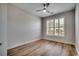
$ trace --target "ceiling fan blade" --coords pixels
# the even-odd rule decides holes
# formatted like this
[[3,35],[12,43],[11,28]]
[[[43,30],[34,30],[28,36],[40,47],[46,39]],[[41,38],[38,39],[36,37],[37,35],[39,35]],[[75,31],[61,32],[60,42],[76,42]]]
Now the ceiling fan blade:
[[53,14],[54,13],[47,10],[47,13]]
[[46,10],[47,13],[50,13],[50,11]]
[[49,5],[49,3],[43,3],[44,8],[47,8]]
[[52,14],[53,14],[53,12],[49,12]]
[[44,9],[39,9],[41,10],[35,10],[38,12],[42,11]]

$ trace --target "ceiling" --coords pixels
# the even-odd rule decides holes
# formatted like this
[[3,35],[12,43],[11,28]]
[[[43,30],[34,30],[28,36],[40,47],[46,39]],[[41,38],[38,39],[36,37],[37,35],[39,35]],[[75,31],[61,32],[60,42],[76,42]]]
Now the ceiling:
[[53,14],[45,13],[41,11],[42,12],[37,12],[35,11],[43,8],[43,7],[42,3],[14,3],[12,4],[24,10],[25,11],[37,16],[42,17],[44,17],[52,15],[63,12],[71,10],[75,8],[75,4],[73,3],[50,3],[49,7],[48,8],[49,11],[53,12]]

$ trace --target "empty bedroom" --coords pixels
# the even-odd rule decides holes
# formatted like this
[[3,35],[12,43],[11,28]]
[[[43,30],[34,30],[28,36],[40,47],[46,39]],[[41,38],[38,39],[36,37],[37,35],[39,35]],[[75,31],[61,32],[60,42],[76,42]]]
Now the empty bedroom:
[[[6,28],[4,29],[6,30],[0,30],[1,31],[6,31],[1,34],[2,35],[4,35],[6,33],[5,37],[7,37],[7,39],[3,37],[1,38],[6,39],[1,41],[0,45],[2,48],[1,50],[0,48],[0,53],[3,53],[0,55],[15,56],[75,56],[79,55],[79,41],[78,43],[79,36],[78,38],[79,30],[78,32],[79,28],[79,4],[75,3],[5,3],[7,4],[3,3],[5,4],[0,4],[0,8],[2,15],[0,15],[2,20],[0,24],[1,24],[2,29]],[[3,21],[4,18],[6,22]],[[3,25],[4,24],[6,25]],[[5,27],[2,27],[3,26]]]

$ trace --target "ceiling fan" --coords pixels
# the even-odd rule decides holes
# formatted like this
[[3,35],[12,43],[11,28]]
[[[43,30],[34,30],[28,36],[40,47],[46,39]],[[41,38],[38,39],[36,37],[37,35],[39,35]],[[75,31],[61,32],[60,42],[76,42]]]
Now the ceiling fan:
[[41,11],[45,13],[48,13],[53,14],[53,12],[51,12],[46,8],[48,8],[50,4],[48,3],[43,3],[43,9],[36,10],[36,12],[41,12]]

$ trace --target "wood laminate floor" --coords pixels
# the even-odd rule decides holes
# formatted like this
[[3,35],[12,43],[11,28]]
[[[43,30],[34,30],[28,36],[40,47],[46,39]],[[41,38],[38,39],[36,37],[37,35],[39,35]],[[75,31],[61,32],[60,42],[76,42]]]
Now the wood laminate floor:
[[41,39],[43,40],[39,40],[31,43],[25,44],[21,46],[14,48],[8,50],[7,53],[8,51],[8,56],[72,56],[76,55],[76,51],[74,45],[72,45],[61,43],[56,42],[48,40]]

